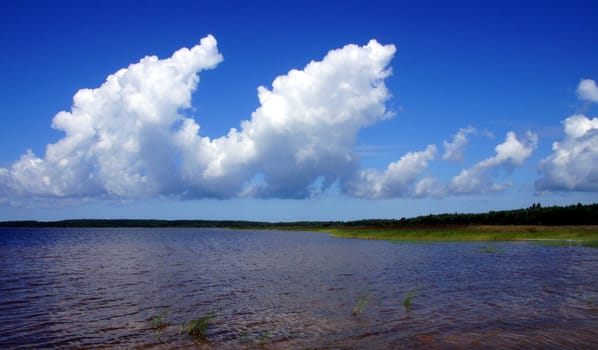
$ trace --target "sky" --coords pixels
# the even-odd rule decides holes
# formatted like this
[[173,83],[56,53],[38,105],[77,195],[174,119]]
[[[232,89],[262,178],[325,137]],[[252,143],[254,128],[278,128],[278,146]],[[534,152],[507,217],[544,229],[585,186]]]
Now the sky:
[[22,1],[2,1],[0,12],[0,220],[55,220],[77,218],[220,219],[275,221],[397,218],[438,213],[471,212],[523,208],[538,202],[545,206],[598,202],[598,178],[598,4],[594,1],[420,1],[252,1]]

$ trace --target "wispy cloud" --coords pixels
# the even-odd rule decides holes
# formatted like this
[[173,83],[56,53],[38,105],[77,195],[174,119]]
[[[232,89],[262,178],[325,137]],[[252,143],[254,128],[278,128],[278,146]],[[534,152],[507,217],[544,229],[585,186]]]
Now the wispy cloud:
[[358,172],[354,178],[346,183],[345,187],[345,191],[349,194],[356,197],[371,198],[380,198],[403,197],[412,196],[414,184],[420,176],[424,170],[428,168],[430,162],[436,157],[437,149],[435,145],[428,145],[425,150],[418,152],[411,152],[401,157],[398,161],[390,163],[386,170],[382,171],[371,169],[362,170]]
[[[528,131],[524,137],[519,137],[512,131],[507,133],[505,141],[495,147],[495,155],[478,162],[469,168],[462,170],[459,174],[455,176],[447,183],[443,183],[431,176],[427,176],[417,182],[413,194],[416,197],[431,197],[440,198],[452,195],[466,195],[490,193],[504,191],[510,187],[510,182],[496,182],[498,177],[512,173],[515,168],[522,165],[529,157],[537,147],[538,135]],[[460,135],[464,134],[464,130],[472,130],[471,129],[460,129],[454,138],[458,140]]]
[[579,84],[577,88],[577,94],[579,99],[592,102],[598,102],[598,87],[595,81],[591,79],[582,79]]
[[526,159],[530,156],[537,146],[538,138],[536,134],[529,132],[522,138],[518,138],[514,132],[508,132],[505,141],[495,147],[496,154],[475,164],[471,168],[463,170],[460,174],[454,177],[447,186],[447,192],[451,194],[467,194],[497,192],[504,190],[511,185],[508,183],[498,183],[493,180],[502,173],[508,173],[512,172],[514,168],[523,164]]
[[445,150],[442,156],[442,160],[460,161],[464,161],[463,153],[463,149],[468,142],[468,135],[478,132],[476,128],[470,126],[466,128],[461,128],[457,133],[453,135],[453,139],[451,142],[447,141],[443,141],[443,145]]
[[443,141],[444,152],[442,156],[442,160],[455,161],[464,161],[464,156],[463,152],[469,141],[469,136],[474,135],[479,135],[491,138],[495,137],[490,131],[486,130],[479,130],[473,126],[469,126],[465,128],[460,128],[457,133],[452,136],[452,141]]

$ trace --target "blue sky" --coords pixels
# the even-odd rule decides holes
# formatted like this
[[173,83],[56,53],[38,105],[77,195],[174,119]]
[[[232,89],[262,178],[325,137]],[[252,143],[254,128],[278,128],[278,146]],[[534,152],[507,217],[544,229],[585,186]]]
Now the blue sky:
[[[0,220],[87,218],[184,218],[270,220],[340,220],[399,217],[444,212],[471,212],[526,207],[538,201],[544,205],[596,202],[598,187],[598,88],[598,46],[596,42],[598,6],[593,1],[531,2],[495,2],[305,1],[285,4],[281,2],[123,1],[11,1],[0,4],[0,33],[2,45],[0,60]],[[101,88],[108,76],[126,68],[119,82],[136,81],[138,85],[156,81],[151,90],[111,92]],[[185,63],[168,59],[178,50],[196,46],[202,56]],[[97,96],[73,106],[73,96],[81,89],[97,89]],[[125,103],[134,97],[147,102],[135,110]],[[139,63],[145,56],[157,56],[158,63]],[[160,62],[171,62],[175,68],[161,70]],[[282,99],[285,109],[269,95]],[[143,67],[156,70],[144,76]],[[258,100],[258,86],[265,90]],[[54,117],[63,110],[68,117]],[[278,77],[282,86],[272,87]]]

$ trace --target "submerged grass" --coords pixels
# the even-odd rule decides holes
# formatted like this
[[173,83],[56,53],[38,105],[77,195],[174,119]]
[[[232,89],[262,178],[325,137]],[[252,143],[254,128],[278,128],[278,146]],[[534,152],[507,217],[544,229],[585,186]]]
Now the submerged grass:
[[273,336],[272,336],[268,330],[263,332],[259,332],[254,334],[247,333],[243,333],[239,335],[240,341],[247,349],[254,348],[263,348],[274,340]]
[[210,322],[214,315],[209,315],[194,319],[188,322],[184,321],[178,334],[186,334],[194,338],[198,338],[203,339],[207,338],[207,330]]
[[356,305],[355,306],[352,311],[352,315],[357,317],[358,316],[364,312],[371,299],[371,293],[368,293],[364,295],[363,294],[358,296],[358,300]]
[[577,240],[587,242],[588,246],[598,246],[598,226],[494,226],[469,225],[471,226],[442,226],[383,228],[385,227],[339,227],[315,229],[317,231],[326,232],[335,237],[388,240],[397,241],[507,241],[530,240]]
[[403,301],[403,305],[406,310],[409,311],[412,309],[413,303],[413,299],[415,296],[415,292],[416,291],[413,290],[409,291]]
[[478,248],[478,252],[485,253],[496,253],[500,252],[500,251],[497,246],[491,245],[485,245]]
[[163,330],[169,325],[167,321],[167,313],[165,312],[160,314],[159,314],[152,317],[151,322],[151,327],[155,332],[158,341],[161,341],[161,335]]

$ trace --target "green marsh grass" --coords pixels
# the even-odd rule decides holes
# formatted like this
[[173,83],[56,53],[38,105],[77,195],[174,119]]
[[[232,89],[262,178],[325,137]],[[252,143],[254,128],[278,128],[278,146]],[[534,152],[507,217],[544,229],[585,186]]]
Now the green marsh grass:
[[594,248],[598,248],[598,240],[569,240],[553,239],[548,240],[538,240],[533,243],[538,244],[544,246],[563,247],[580,246]]
[[388,240],[395,241],[503,241],[536,240],[554,239],[567,240],[579,240],[593,242],[594,245],[598,245],[598,226],[527,226],[515,225],[511,226],[505,225],[472,225],[468,226],[421,226],[385,228],[381,227],[339,227],[314,229],[317,231],[326,232],[335,237]]
[[585,241],[581,241],[581,245],[585,247],[598,248],[598,240],[583,240]]

